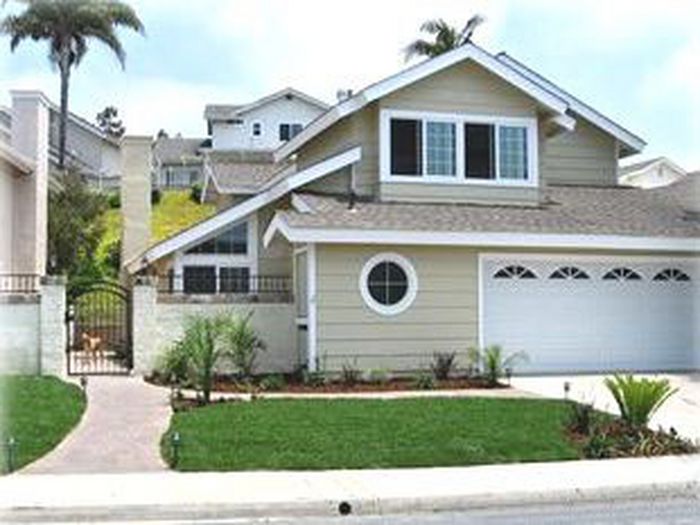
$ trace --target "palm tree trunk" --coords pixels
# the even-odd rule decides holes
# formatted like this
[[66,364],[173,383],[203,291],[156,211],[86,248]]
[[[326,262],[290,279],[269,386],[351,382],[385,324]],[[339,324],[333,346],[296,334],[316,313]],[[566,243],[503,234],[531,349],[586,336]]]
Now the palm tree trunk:
[[66,141],[68,113],[68,100],[70,69],[70,58],[68,52],[64,52],[61,56],[59,65],[61,82],[60,91],[60,109],[58,147],[59,147],[58,160],[58,165],[60,170],[64,170],[65,166]]

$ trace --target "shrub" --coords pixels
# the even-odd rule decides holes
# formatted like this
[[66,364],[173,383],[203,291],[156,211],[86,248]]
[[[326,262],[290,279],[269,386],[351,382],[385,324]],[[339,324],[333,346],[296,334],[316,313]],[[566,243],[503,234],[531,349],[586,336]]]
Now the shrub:
[[151,203],[152,205],[156,205],[160,203],[162,197],[162,193],[160,189],[154,187],[151,191]]
[[200,204],[201,202],[203,191],[203,187],[201,183],[196,183],[191,186],[190,191],[190,198],[194,203]]
[[431,390],[435,388],[435,380],[433,374],[424,372],[421,372],[414,377],[413,383],[413,387],[418,390]]
[[112,193],[108,194],[107,199],[107,203],[110,209],[116,209],[120,208],[121,204],[120,194],[117,192]]
[[508,370],[512,370],[518,362],[527,360],[526,354],[522,352],[511,353],[505,357],[501,346],[497,345],[492,345],[483,350],[483,370],[487,380],[491,386],[495,386],[499,384],[499,380],[505,375]]
[[667,379],[660,379],[656,380],[643,378],[638,379],[630,375],[624,376],[616,375],[611,378],[605,378],[604,383],[613,396],[618,406],[622,419],[632,426],[641,427],[646,426],[653,415],[677,390],[672,387]]
[[567,428],[572,432],[583,435],[589,435],[593,428],[595,415],[595,411],[592,404],[584,403],[571,402],[568,419]]
[[276,374],[266,376],[261,380],[260,385],[261,389],[268,392],[273,391],[279,391],[283,390],[286,386],[286,381],[283,375]]
[[348,387],[352,387],[356,385],[360,380],[362,375],[361,371],[352,364],[347,363],[342,366],[341,371],[341,381],[344,385]]
[[302,375],[302,381],[304,385],[309,386],[313,388],[324,386],[326,383],[326,378],[324,373],[319,371],[311,372],[305,370]]
[[255,368],[258,353],[266,348],[265,343],[258,336],[255,330],[250,324],[250,320],[252,313],[243,317],[236,315],[227,316],[223,325],[222,336],[227,352],[238,372],[247,380],[251,379]]
[[433,360],[431,364],[431,369],[433,374],[437,380],[447,380],[455,366],[456,352],[441,352],[433,354]]
[[584,456],[591,459],[629,457],[644,457],[674,454],[685,454],[697,452],[697,447],[688,440],[679,437],[673,429],[669,432],[653,431],[645,427],[633,426],[622,420],[615,420],[602,425],[597,426],[591,436],[584,444],[582,448]]
[[389,383],[390,379],[388,370],[384,369],[374,369],[369,371],[367,379],[369,383],[383,385]]
[[480,372],[481,356],[481,350],[477,347],[471,347],[467,349],[466,360],[467,374],[469,377],[473,377],[478,376]]
[[156,367],[156,371],[160,377],[173,384],[177,384],[182,385],[186,383],[188,378],[188,357],[185,346],[182,343],[182,341],[178,341],[167,349],[164,353],[159,356]]

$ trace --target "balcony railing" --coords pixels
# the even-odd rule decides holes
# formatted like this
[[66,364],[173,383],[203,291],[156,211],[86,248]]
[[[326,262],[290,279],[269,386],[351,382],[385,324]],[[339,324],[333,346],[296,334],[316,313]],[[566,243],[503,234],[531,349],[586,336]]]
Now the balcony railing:
[[24,294],[35,293],[39,291],[40,283],[40,276],[35,274],[7,273],[0,273],[0,294]]
[[229,296],[232,301],[249,302],[292,302],[292,285],[291,278],[286,276],[238,275],[228,275],[214,274],[210,275],[194,274],[176,274],[172,272],[168,274],[159,276],[157,280],[157,289],[160,294],[169,295],[192,296]]

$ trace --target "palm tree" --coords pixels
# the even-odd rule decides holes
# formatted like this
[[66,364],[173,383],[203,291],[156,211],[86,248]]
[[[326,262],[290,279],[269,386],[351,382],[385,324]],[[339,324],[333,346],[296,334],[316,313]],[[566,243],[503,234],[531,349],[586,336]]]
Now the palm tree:
[[126,55],[116,32],[117,27],[126,27],[143,34],[145,28],[136,13],[129,5],[117,0],[18,0],[27,5],[26,9],[18,15],[8,15],[0,23],[0,33],[10,35],[10,47],[13,52],[24,39],[49,42],[49,61],[59,69],[61,82],[59,132],[59,168],[65,168],[66,128],[68,113],[68,97],[71,68],[78,66],[88,49],[88,42],[92,39],[102,42],[113,51],[124,69]]
[[484,18],[477,14],[469,20],[461,31],[450,25],[442,19],[428,20],[421,25],[420,30],[430,35],[434,35],[433,41],[429,41],[422,39],[418,39],[413,42],[404,49],[405,59],[408,60],[415,56],[425,56],[432,58],[454,49],[470,41],[475,28],[483,22]]

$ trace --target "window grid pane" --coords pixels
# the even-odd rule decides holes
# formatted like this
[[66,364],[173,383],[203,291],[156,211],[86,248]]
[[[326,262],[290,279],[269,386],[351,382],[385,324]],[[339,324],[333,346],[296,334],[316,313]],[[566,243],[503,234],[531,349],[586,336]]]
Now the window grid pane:
[[501,179],[522,180],[527,180],[528,176],[527,169],[527,128],[518,126],[501,126],[499,129],[499,167]]
[[440,122],[427,122],[426,127],[426,146],[427,174],[432,175],[447,175],[454,176],[456,173],[456,127],[454,123]]

